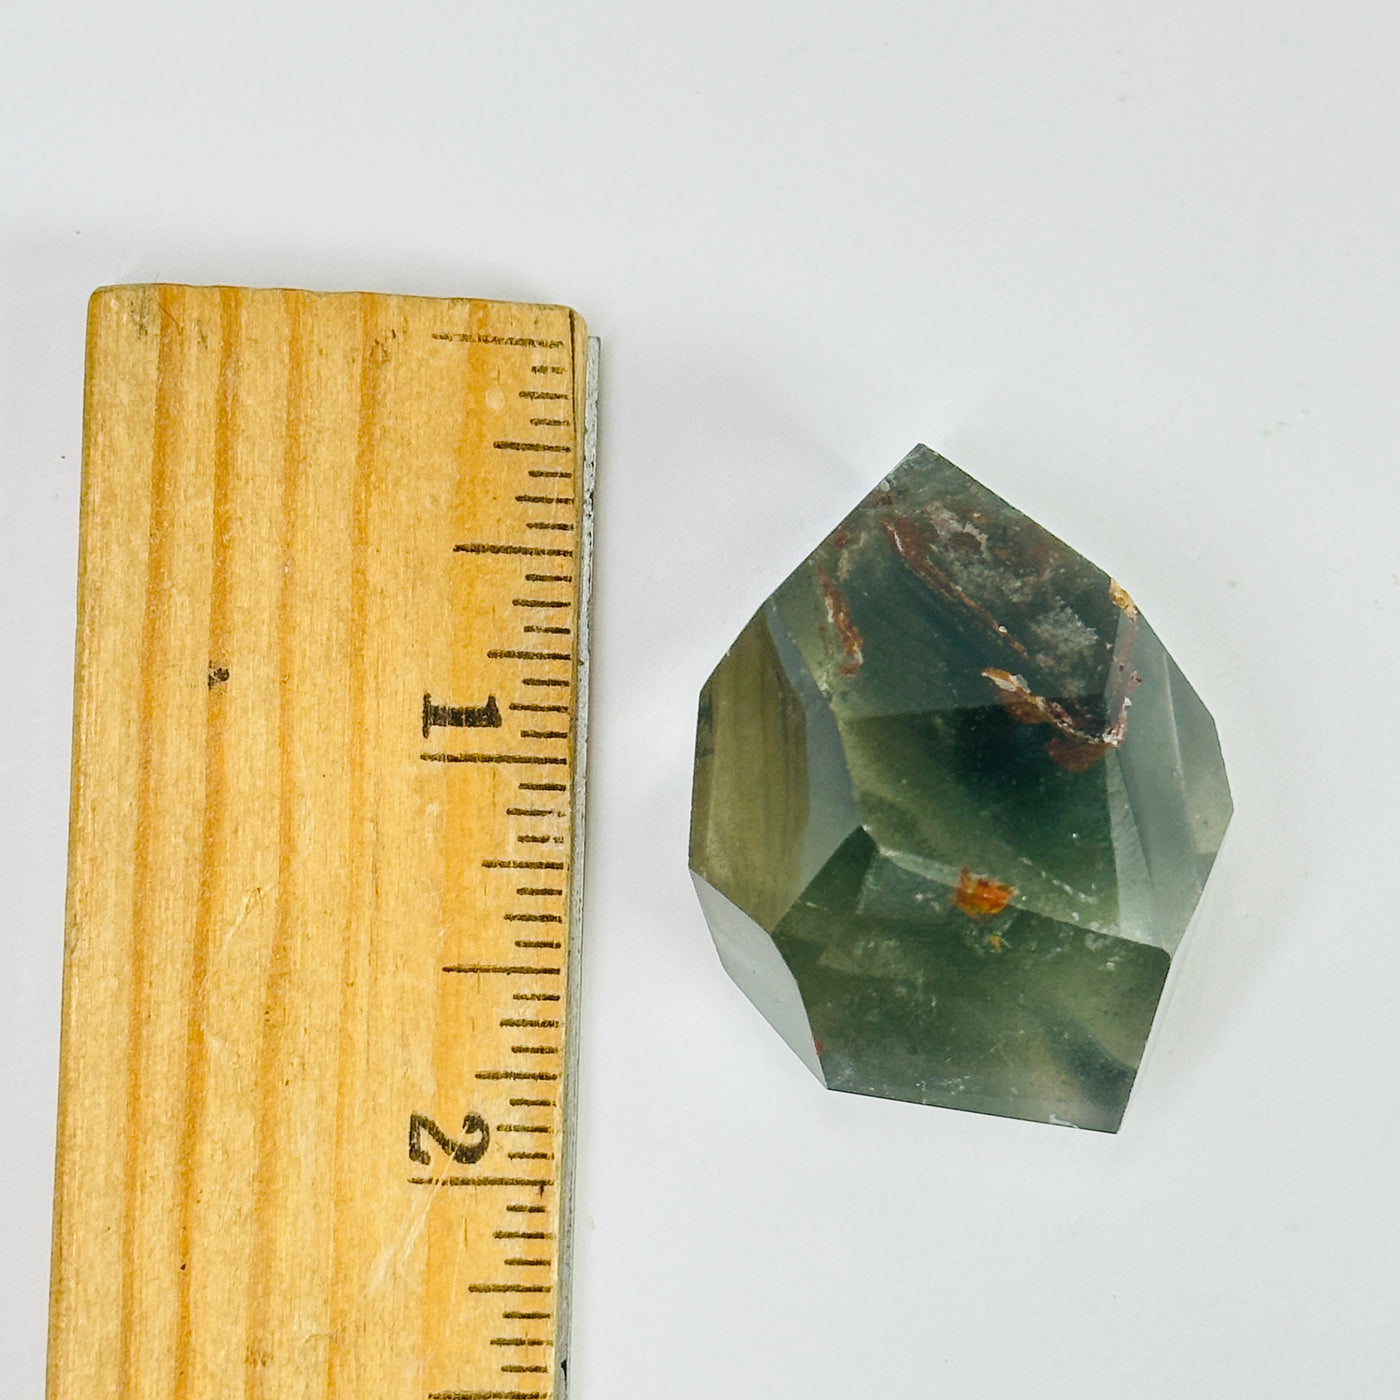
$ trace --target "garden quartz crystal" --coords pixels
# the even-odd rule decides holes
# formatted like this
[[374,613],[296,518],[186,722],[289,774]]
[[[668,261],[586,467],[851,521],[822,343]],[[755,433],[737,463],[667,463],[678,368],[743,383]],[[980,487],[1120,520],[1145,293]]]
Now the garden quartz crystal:
[[1212,718],[1127,593],[1095,566],[935,452],[917,446],[808,557],[749,622],[702,689],[697,738],[689,864],[723,966],[819,1080],[829,1088],[1109,1131],[1118,1129],[1167,974],[1230,820],[1231,798]]

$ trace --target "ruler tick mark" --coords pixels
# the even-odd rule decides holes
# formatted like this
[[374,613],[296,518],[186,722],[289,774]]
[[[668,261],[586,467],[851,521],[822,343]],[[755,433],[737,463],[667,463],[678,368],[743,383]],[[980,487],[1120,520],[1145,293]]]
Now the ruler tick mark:
[[554,1185],[551,1179],[504,1177],[497,1178],[478,1177],[411,1177],[408,1184],[450,1187],[514,1187],[518,1186],[545,1187]]
[[469,1391],[458,1390],[430,1392],[428,1400],[548,1400],[546,1393],[538,1391],[528,1392],[513,1390],[509,1391],[495,1390],[484,1391],[480,1390]]
[[497,440],[492,443],[495,449],[516,451],[558,453],[571,454],[573,450],[570,445],[524,441],[506,440]]
[[453,551],[469,554],[510,555],[537,557],[574,557],[571,549],[473,542],[453,545]]
[[567,758],[560,756],[537,756],[517,754],[471,754],[436,752],[423,752],[420,756],[423,761],[446,763],[527,764],[525,765],[560,765],[567,764]]
[[529,965],[494,965],[473,964],[469,965],[447,965],[442,968],[443,973],[465,974],[540,975],[558,975],[562,969],[558,967],[552,967]]
[[542,340],[525,337],[497,336],[479,334],[467,332],[434,332],[431,337],[435,340],[485,344],[515,347],[554,349],[565,349],[565,342],[558,340]]

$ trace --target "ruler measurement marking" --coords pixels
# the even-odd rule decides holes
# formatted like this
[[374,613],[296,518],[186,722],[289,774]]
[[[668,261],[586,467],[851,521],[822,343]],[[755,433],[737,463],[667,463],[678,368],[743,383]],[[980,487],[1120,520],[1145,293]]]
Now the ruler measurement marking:
[[438,1186],[452,1188],[475,1187],[501,1188],[516,1187],[527,1187],[537,1189],[549,1187],[554,1184],[552,1179],[521,1177],[411,1177],[406,1179],[410,1185]]
[[[572,650],[552,651],[533,651],[526,648],[503,647],[495,648],[488,647],[486,659],[491,661],[558,662],[573,663]],[[571,452],[572,448],[521,438],[504,437],[493,441],[492,446],[496,451],[534,454],[551,450]],[[568,598],[532,597],[524,594],[512,599],[512,606],[527,611],[571,611],[576,604]],[[542,557],[572,558],[572,550],[545,556],[524,553],[542,547],[516,542],[507,535],[501,542],[503,549],[490,551],[502,556],[523,559]],[[573,497],[566,498],[559,494],[548,496],[537,493],[533,499],[527,499],[528,491],[518,492],[517,505],[526,507],[543,504],[567,509],[576,502]],[[543,1128],[542,1136],[553,1136],[553,1124],[528,1125],[497,1122],[496,1129],[498,1134],[528,1133],[531,1127]],[[506,1152],[506,1160],[519,1163],[553,1161],[552,1152]],[[522,950],[551,948],[559,949],[560,940],[523,938],[514,940],[516,947]],[[477,1082],[511,1082],[521,1071],[476,1071]],[[565,870],[565,861],[521,862],[513,868],[551,869]],[[572,584],[573,571],[566,574],[545,575],[542,579],[530,579],[526,581],[559,584]],[[498,1291],[502,1286],[479,1279],[469,1287],[471,1292]],[[507,911],[503,915],[504,922],[536,921],[522,911]],[[497,866],[495,857],[481,861],[483,868],[511,868],[512,864],[503,861]],[[512,810],[508,799],[501,807],[507,820],[520,815],[520,809]],[[516,1368],[522,1372],[544,1373],[548,1368],[542,1364]],[[521,755],[515,756],[534,760],[527,766],[539,766],[541,760],[555,755]],[[520,732],[519,739],[529,742],[540,737],[540,731],[527,731]],[[552,1098],[538,1105],[551,1113],[557,1111],[558,1101]],[[547,635],[558,636],[571,636],[571,630],[553,628]],[[546,635],[543,628],[537,625],[527,629],[531,635]],[[536,1268],[553,1268],[552,1260],[546,1260],[543,1264],[530,1266]],[[548,784],[551,789],[565,790],[565,783]],[[568,419],[547,426],[568,427]],[[532,523],[525,521],[523,533],[531,533]],[[552,366],[533,366],[535,370],[557,370]],[[561,815],[552,809],[536,809],[555,816]],[[571,752],[559,766],[568,768]],[[558,712],[568,714],[570,707],[563,704]],[[552,839],[547,835],[539,842],[526,844],[549,843]],[[509,705],[523,703],[503,697]],[[516,831],[511,833],[517,840],[523,833]],[[559,972],[548,974],[540,970],[537,975],[559,975]],[[553,922],[563,923],[561,916],[555,916]],[[483,964],[493,966],[516,966],[512,964]],[[563,894],[562,882],[557,893]],[[465,760],[472,761],[468,755],[462,755]],[[553,1081],[557,1083],[558,1075],[553,1075]],[[549,1315],[540,1320],[549,1321]],[[526,886],[531,890],[540,887]],[[535,1207],[542,1212],[545,1207]],[[509,1210],[512,1203],[506,1203]]]
[[[515,748],[496,754],[444,753],[431,761],[503,766],[555,766],[561,781],[514,780],[514,787],[522,796],[503,799],[495,810],[517,825],[493,837],[496,847],[525,844],[525,858],[533,854],[530,847],[568,844],[555,821],[572,815],[566,808],[530,806],[528,793],[566,794],[573,765],[574,724],[562,729],[524,728],[515,735],[519,742],[570,745],[566,752],[536,753]],[[573,559],[574,548],[524,542],[536,533],[570,534],[570,547],[576,526],[568,520],[517,518],[514,524],[505,526],[496,540],[475,540],[454,547],[461,552],[502,557]],[[522,694],[521,700],[502,693],[500,699],[513,713],[570,716],[573,705],[564,702],[572,689],[572,669],[560,676],[522,674],[515,668],[513,684]],[[524,591],[510,601],[519,610],[563,614],[557,626],[547,617],[537,622],[519,619],[520,630],[529,638],[573,638],[578,600],[553,596],[540,587],[540,596]],[[565,512],[580,507],[579,494],[551,488],[552,483],[571,481],[573,471],[529,470],[529,478],[542,481],[539,488],[526,487],[515,494],[515,507],[549,506]],[[560,1097],[510,1099],[511,1107],[542,1109],[550,1121],[539,1123],[496,1122],[496,1131],[507,1144],[510,1134],[557,1140],[555,1115],[567,1104],[568,1093]],[[570,668],[578,661],[568,641],[559,642],[556,649],[533,649],[527,639],[523,646],[483,646],[484,660],[563,664]],[[507,431],[489,444],[497,452],[517,452],[526,458],[546,455],[571,456],[576,448],[567,441],[548,442]],[[520,397],[530,399],[577,400],[580,368],[575,355],[566,365],[538,363],[529,366],[534,375],[572,375],[573,393],[520,389]],[[509,977],[517,966],[530,980],[561,975],[566,969],[484,961],[455,963],[443,969],[463,972],[481,969]],[[540,1085],[557,1083],[563,1076],[553,1071],[484,1069],[473,1071],[476,1082],[532,1082]],[[573,859],[536,860],[489,856],[479,861],[482,868],[567,872],[573,868]],[[516,900],[555,901],[568,897],[568,876],[547,884],[527,884],[514,887]],[[479,1276],[468,1286],[470,1293],[549,1293],[557,1280],[541,1285],[503,1284]],[[544,924],[562,928],[567,921],[563,913],[535,913],[526,908],[507,909],[499,915],[503,923]],[[520,571],[526,584],[571,586],[575,581],[574,571],[546,572],[548,565],[526,573],[527,565]],[[505,1261],[505,1266],[551,1274],[567,1267],[560,1259],[518,1256]],[[510,1045],[512,1057],[557,1057],[563,1054],[563,1044]],[[513,945],[520,950],[560,950],[563,937],[516,938]],[[563,992],[531,991],[511,994],[514,1001],[562,1005]],[[549,1029],[564,1034],[561,1022],[524,1016],[496,1018],[501,1021],[519,1021],[521,1029]],[[551,1162],[555,1154],[549,1150],[507,1151],[506,1160],[514,1162]],[[531,426],[568,430],[578,418],[561,414],[557,419],[531,422]],[[547,1213],[561,1208],[502,1202],[495,1209]],[[554,1219],[544,1229],[515,1234],[520,1238],[555,1238]],[[532,689],[555,689],[557,696],[541,696],[541,703],[531,704],[522,697]],[[505,1371],[543,1373],[551,1368],[543,1364],[505,1366]],[[525,1337],[521,1344],[553,1348],[555,1340]],[[546,820],[544,829],[520,829],[519,821]],[[555,1316],[551,1311],[528,1314],[547,1325]],[[509,898],[504,889],[488,898]]]
[[513,544],[479,542],[455,543],[452,551],[468,554],[499,555],[537,557],[573,557],[575,552],[571,549]]
[[445,763],[515,764],[534,765],[566,765],[568,761],[564,756],[543,756],[512,754],[475,754],[440,752],[421,752],[420,757],[423,761]]
[[558,967],[528,965],[493,965],[477,964],[465,965],[455,964],[444,966],[441,970],[446,973],[462,974],[545,975],[558,975],[562,970]]
[[515,1390],[510,1391],[492,1390],[452,1390],[429,1392],[429,1400],[548,1400],[547,1393],[539,1391],[526,1392]]
[[523,337],[485,335],[466,332],[435,332],[431,334],[433,340],[517,347],[523,347],[549,349],[565,349],[566,342],[559,340],[545,340]]
[[526,1392],[515,1390],[510,1391],[492,1390],[454,1390],[429,1392],[429,1400],[548,1400],[547,1393],[539,1391]]

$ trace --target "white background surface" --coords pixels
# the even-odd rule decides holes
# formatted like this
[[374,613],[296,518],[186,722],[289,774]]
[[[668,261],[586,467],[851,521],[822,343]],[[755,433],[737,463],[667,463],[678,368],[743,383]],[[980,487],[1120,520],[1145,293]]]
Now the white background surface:
[[[9,3],[0,5],[0,439],[4,903],[0,939],[0,1395],[42,1390],[60,980],[85,298],[97,284],[165,278],[570,302],[603,340],[604,371],[576,1299],[575,1400],[835,1400],[1009,1397],[1375,1397],[1397,1393],[1398,854],[1400,193],[1395,6],[1379,2],[724,4]],[[919,439],[939,448],[1126,583],[1217,716],[1238,806],[1120,1136],[1111,1137],[823,1093],[720,971],[685,873],[694,700],[704,676],[760,600],[865,491]]]

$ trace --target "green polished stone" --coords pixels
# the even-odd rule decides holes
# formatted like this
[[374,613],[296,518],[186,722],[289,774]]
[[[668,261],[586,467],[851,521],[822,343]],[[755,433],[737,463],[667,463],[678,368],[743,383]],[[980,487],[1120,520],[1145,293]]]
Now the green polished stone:
[[705,684],[699,709],[690,851],[692,875],[722,961],[736,982],[820,1080],[835,1089],[1111,1131],[1119,1126],[1171,961],[1198,900],[1232,812],[1214,721],[1130,598],[1099,569],[939,455],[920,445],[826,538],[753,617]]

